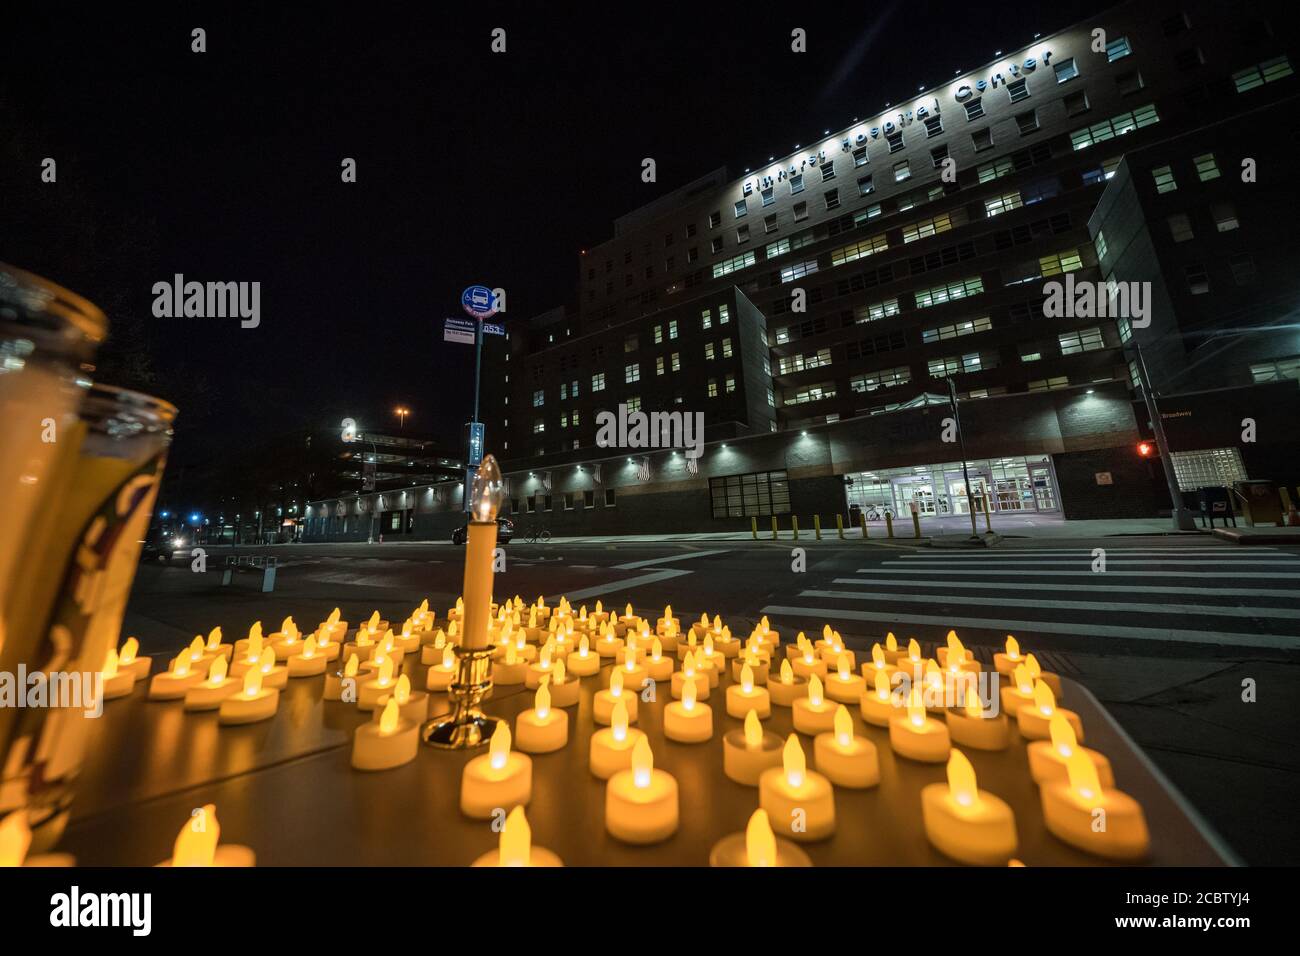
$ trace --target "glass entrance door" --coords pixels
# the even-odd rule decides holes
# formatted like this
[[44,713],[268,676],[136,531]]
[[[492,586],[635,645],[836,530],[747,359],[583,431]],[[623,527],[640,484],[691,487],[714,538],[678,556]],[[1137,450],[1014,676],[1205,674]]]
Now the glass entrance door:
[[982,514],[985,509],[985,498],[989,490],[989,479],[984,474],[968,469],[970,480],[969,496],[963,475],[959,472],[949,473],[947,477],[950,500],[954,514],[969,514],[971,509],[971,501],[973,497],[975,512]]
[[1047,465],[1030,467],[1030,479],[1033,490],[1034,503],[1038,511],[1055,511],[1058,507],[1057,499],[1051,470]]
[[931,516],[937,513],[936,499],[933,482],[925,479],[908,479],[894,482],[894,488],[896,507],[895,516],[908,516],[911,512],[911,504],[915,501],[920,517]]

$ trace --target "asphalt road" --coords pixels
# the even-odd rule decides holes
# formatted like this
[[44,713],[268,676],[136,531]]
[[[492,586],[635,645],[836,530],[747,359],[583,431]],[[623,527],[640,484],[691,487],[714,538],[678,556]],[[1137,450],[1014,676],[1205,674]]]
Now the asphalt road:
[[[783,633],[818,632],[829,622],[855,647],[866,647],[889,631],[932,644],[953,627],[986,663],[1010,632],[1052,669],[1084,682],[1189,800],[1249,863],[1293,863],[1300,840],[1291,801],[1300,773],[1300,715],[1300,548],[1235,546],[1207,537],[1152,536],[1096,539],[1023,539],[990,550],[957,551],[855,540],[644,542],[509,545],[496,593],[572,601],[657,612],[670,602],[679,618],[718,614],[742,634],[764,613]],[[376,545],[287,545],[238,551],[277,557],[275,592],[262,594],[260,571],[239,571],[229,587],[219,585],[228,548],[207,551],[207,573],[192,572],[188,560],[140,569],[125,625],[147,651],[176,649],[218,623],[232,640],[259,618],[270,632],[287,613],[309,628],[337,605],[354,622],[376,610],[398,622],[424,597],[442,613],[460,591],[464,549],[444,543]]]

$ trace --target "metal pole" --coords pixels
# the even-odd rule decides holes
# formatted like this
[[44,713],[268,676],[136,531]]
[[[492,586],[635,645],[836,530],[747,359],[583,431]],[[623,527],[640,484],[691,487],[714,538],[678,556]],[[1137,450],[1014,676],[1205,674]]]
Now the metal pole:
[[1175,528],[1179,530],[1195,530],[1195,520],[1191,512],[1184,507],[1180,491],[1178,487],[1170,450],[1144,358],[1140,346],[1133,342],[1141,388],[1155,438],[1162,460],[1162,465],[1171,499],[1172,515]]
[[465,479],[463,499],[463,508],[466,513],[471,512],[470,501],[470,490],[472,485],[475,466],[469,464],[471,457],[471,451],[470,442],[472,442],[474,427],[479,421],[480,388],[481,370],[481,356],[483,337],[483,319],[476,317],[475,322],[475,372],[474,405],[469,438],[466,448],[466,458]]
[[965,445],[959,416],[957,395],[955,382],[951,374],[946,377],[954,420],[958,437],[960,451],[962,458],[962,471],[971,525],[971,539],[978,540],[978,535],[974,504],[974,497],[972,493],[969,478]]

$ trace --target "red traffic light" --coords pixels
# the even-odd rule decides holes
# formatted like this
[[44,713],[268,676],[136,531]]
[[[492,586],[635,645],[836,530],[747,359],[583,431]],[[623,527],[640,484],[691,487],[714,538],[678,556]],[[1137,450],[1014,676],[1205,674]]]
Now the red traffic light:
[[1137,451],[1140,457],[1147,458],[1157,454],[1157,446],[1152,442],[1144,441],[1137,444]]

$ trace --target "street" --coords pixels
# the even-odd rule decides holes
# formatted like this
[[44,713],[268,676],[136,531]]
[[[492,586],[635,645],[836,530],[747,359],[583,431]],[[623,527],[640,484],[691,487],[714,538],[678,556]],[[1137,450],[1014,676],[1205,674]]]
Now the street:
[[[510,544],[496,590],[499,596],[545,597],[620,608],[628,602],[646,615],[670,603],[683,620],[718,614],[742,636],[763,613],[789,639],[799,630],[818,632],[828,622],[855,648],[866,648],[892,630],[901,641],[914,636],[927,648],[954,628],[985,665],[1010,633],[1045,666],[1085,684],[1162,771],[1247,863],[1283,863],[1294,856],[1296,828],[1290,806],[1300,766],[1295,746],[1300,720],[1289,703],[1300,689],[1300,548],[1240,547],[1196,535],[1080,539],[1042,538],[1007,541],[997,549],[949,550],[873,540],[721,541]],[[336,605],[353,622],[376,610],[397,623],[425,597],[440,612],[453,602],[461,584],[463,549],[442,542],[380,545],[292,545],[240,550],[279,558],[274,593],[261,593],[262,572],[242,569],[225,588],[219,584],[229,548],[210,548],[206,573],[194,573],[179,556],[170,566],[140,568],[123,630],[140,638],[143,652],[175,650],[219,623],[231,641],[260,619],[268,631],[291,613],[302,627],[312,627]],[[1252,822],[1263,817],[1285,822],[1286,834],[1259,832]]]

